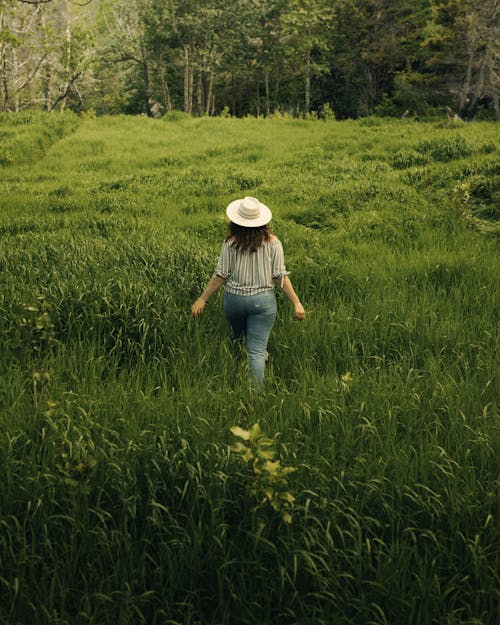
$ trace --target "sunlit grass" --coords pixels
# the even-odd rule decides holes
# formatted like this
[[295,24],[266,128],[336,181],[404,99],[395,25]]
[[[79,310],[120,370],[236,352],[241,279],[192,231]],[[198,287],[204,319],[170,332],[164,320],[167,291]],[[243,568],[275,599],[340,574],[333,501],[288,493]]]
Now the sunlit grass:
[[[300,122],[289,120],[85,118],[32,115],[24,118],[0,115],[0,128],[9,138],[9,157],[1,163],[0,230],[0,451],[0,623],[72,623],[295,624],[399,623],[497,624],[499,552],[498,300],[497,227],[498,168],[494,124],[417,123],[408,121]],[[190,318],[190,305],[212,273],[226,227],[224,209],[230,198],[254,194],[273,208],[273,228],[284,243],[287,265],[308,314],[305,323],[294,323],[288,301],[280,295],[264,392],[249,389],[244,350],[233,344],[221,312],[221,293],[212,298],[202,319]],[[296,470],[287,476],[291,523],[283,522],[283,508],[256,504],[255,489],[264,498],[272,471],[257,478],[231,449],[234,425],[247,431],[256,423],[277,446],[273,460]]]

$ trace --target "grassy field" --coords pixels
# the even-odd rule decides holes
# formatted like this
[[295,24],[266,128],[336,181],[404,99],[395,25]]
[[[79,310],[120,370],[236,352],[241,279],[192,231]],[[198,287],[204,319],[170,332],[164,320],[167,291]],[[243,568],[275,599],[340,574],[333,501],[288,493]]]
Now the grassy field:
[[[5,625],[244,625],[500,625],[500,431],[498,415],[498,215],[500,199],[499,131],[494,123],[461,124],[371,119],[341,122],[190,118],[175,113],[160,120],[121,117],[96,119],[66,115],[0,115],[0,624]],[[290,277],[308,312],[304,323],[294,322],[289,302],[280,294],[265,388],[259,393],[249,391],[244,353],[234,349],[217,294],[201,319],[190,318],[190,306],[212,273],[226,228],[225,205],[242,195],[255,195],[273,209],[273,229],[283,242]]]

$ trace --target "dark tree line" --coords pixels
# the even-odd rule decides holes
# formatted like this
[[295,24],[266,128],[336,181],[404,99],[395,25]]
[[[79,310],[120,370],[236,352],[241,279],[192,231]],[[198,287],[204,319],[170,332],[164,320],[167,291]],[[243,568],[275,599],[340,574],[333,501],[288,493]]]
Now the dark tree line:
[[99,113],[142,113],[153,115],[178,109],[194,115],[226,114],[267,116],[278,113],[330,116],[333,110],[337,118],[356,117],[377,113],[391,115],[424,115],[437,108],[471,119],[478,115],[500,117],[499,97],[500,89],[500,0],[278,0],[0,0],[0,107],[3,111],[37,107],[53,110],[68,107],[78,110],[94,109]]

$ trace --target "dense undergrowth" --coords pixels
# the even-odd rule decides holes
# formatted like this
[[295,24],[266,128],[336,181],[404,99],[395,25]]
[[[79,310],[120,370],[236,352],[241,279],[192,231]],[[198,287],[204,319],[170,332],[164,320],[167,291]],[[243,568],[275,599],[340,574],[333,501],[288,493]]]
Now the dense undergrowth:
[[[499,586],[498,264],[497,243],[500,172],[495,124],[420,123],[408,121],[313,122],[282,120],[100,118],[0,115],[2,194],[0,198],[0,525],[0,623],[10,624],[295,624],[498,624]],[[231,198],[254,194],[273,208],[273,229],[283,242],[291,278],[308,311],[304,324],[294,323],[288,301],[279,295],[279,315],[271,339],[266,387],[261,394],[248,389],[244,354],[231,343],[217,295],[200,321],[191,318],[188,310],[212,272],[226,226],[224,208]],[[238,426],[248,433],[256,422],[269,439],[259,439],[271,463],[253,464],[230,428]]]

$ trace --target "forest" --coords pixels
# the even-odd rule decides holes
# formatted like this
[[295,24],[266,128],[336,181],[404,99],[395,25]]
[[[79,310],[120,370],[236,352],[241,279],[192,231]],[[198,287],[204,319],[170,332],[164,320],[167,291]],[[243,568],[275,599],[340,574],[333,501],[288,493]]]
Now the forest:
[[467,119],[500,119],[500,2],[494,0],[277,0],[0,0],[0,111],[18,111],[27,109],[88,111],[97,114],[140,114],[156,117],[175,110],[196,116],[282,116],[347,119],[375,115],[419,118],[438,114]]

